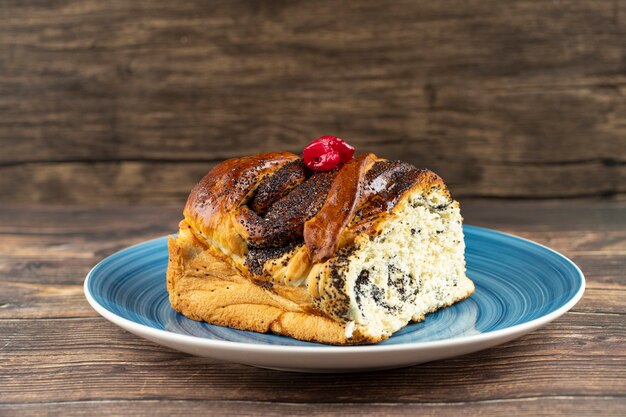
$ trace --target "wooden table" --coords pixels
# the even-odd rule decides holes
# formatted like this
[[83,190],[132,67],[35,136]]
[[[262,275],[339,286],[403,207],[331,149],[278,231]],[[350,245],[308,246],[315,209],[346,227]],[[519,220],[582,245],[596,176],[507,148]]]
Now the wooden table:
[[0,206],[0,396],[0,415],[202,415],[363,415],[367,414],[440,416],[451,415],[626,415],[626,202],[516,202],[468,201],[461,204],[467,223],[492,227],[539,241],[571,257],[584,270],[588,285],[584,298],[571,312],[547,326],[524,337],[501,346],[465,356],[403,369],[373,373],[324,375],[284,373],[193,357],[148,342],[124,331],[94,313],[83,296],[82,283],[86,272],[100,259],[131,244],[173,232],[180,217],[180,207],[145,206],[129,207],[70,207]]

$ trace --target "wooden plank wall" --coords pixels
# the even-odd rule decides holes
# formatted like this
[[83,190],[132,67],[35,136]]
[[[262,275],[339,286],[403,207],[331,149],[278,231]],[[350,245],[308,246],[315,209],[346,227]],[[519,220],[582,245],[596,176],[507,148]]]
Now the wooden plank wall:
[[443,176],[455,196],[516,198],[585,197],[625,198],[626,192],[626,1],[546,1],[454,0],[427,2],[370,0],[349,2],[322,1],[4,0],[0,2],[0,202],[90,203],[183,201],[192,185],[215,163],[228,157],[270,150],[299,151],[309,140],[323,134],[334,134],[350,140],[357,148],[431,168]]

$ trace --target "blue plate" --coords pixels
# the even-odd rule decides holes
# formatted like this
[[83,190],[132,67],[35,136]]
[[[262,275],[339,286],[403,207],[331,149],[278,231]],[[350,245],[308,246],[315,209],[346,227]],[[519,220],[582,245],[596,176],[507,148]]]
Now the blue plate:
[[[103,316],[128,330],[161,344],[195,354],[273,368],[310,371],[366,370],[404,366],[473,351],[512,339],[545,324],[571,308],[582,296],[585,281],[582,273],[577,266],[564,256],[546,247],[525,239],[483,228],[464,226],[468,275],[475,283],[476,291],[469,299],[427,316],[423,322],[409,325],[378,345],[347,347],[336,347],[301,341],[281,336],[243,331],[192,321],[177,313],[170,307],[165,282],[168,254],[166,237],[142,243],[113,254],[94,267],[85,280],[85,292],[90,303]],[[405,360],[373,360],[365,354],[392,350],[408,353]],[[361,361],[357,360],[349,367],[341,357],[348,352],[365,352]],[[293,354],[293,365],[271,354],[277,352]],[[324,354],[321,364],[307,356],[298,357],[303,352]]]

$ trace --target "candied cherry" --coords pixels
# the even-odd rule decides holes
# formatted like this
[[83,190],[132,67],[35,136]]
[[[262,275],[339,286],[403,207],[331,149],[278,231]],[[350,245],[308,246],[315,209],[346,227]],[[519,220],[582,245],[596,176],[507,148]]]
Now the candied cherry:
[[341,163],[345,163],[351,159],[355,151],[353,147],[338,137],[332,136],[322,136],[309,144],[303,151],[303,159],[306,166],[315,171],[327,171],[331,170]]

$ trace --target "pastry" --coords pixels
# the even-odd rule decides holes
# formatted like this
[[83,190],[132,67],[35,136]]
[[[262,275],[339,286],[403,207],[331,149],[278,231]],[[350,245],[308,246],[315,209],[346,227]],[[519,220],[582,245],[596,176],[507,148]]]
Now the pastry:
[[169,257],[167,287],[172,308],[191,319],[256,332],[270,332],[303,340],[334,344],[358,344],[382,341],[409,323],[423,320],[425,315],[464,299],[473,293],[474,285],[465,273],[464,244],[459,204],[452,199],[442,179],[430,170],[416,168],[408,163],[383,159],[369,153],[353,156],[354,149],[338,138],[322,137],[307,147],[302,157],[286,152],[261,154],[227,160],[214,168],[191,190],[177,236],[169,238]]

